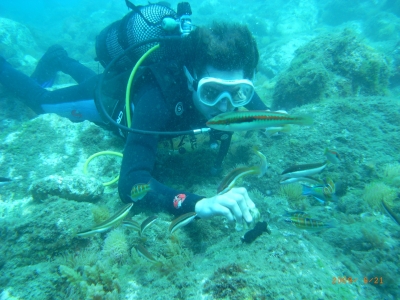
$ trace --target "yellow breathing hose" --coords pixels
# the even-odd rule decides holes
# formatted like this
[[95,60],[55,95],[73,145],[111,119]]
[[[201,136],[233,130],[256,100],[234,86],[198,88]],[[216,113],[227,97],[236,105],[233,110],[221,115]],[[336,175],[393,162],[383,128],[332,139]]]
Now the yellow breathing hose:
[[[130,92],[132,85],[133,79],[138,69],[142,63],[149,55],[161,46],[157,44],[147,51],[137,62],[132,70],[129,78],[127,84],[125,102],[126,100],[126,111],[127,127],[131,128],[131,124],[130,101]],[[84,164],[83,169],[84,174],[88,174],[88,166],[91,160],[92,160],[96,157],[103,155],[111,155],[118,156],[122,158],[123,154],[119,152],[109,151],[102,151],[92,155],[88,158]],[[105,187],[116,183],[119,179],[119,174],[117,177],[110,181],[102,183]]]
[[[88,174],[88,166],[91,161],[92,160],[96,157],[103,155],[111,155],[118,156],[122,158],[123,156],[123,154],[119,152],[109,151],[101,151],[90,156],[86,161],[83,167],[83,170],[84,174]],[[106,186],[111,185],[119,180],[119,174],[117,177],[112,180],[108,182],[104,182],[103,185]]]
[[130,103],[130,93],[133,80],[134,77],[138,69],[143,61],[153,52],[158,49],[159,49],[160,45],[158,44],[148,50],[137,62],[132,70],[132,71],[128,80],[126,91],[126,99],[125,97],[126,104],[126,108],[125,106],[126,111],[127,127],[131,128],[131,124]]

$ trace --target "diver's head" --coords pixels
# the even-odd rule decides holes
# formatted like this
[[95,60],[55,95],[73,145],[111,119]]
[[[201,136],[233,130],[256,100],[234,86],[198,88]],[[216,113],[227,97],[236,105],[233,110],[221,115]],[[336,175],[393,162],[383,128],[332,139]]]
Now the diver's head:
[[188,80],[189,89],[193,92],[193,98],[196,108],[208,119],[216,115],[224,112],[231,111],[238,107],[246,105],[251,99],[254,93],[254,89],[252,81],[258,61],[259,55],[256,43],[247,26],[238,24],[218,23],[213,23],[211,27],[198,27],[185,38],[183,42],[183,48],[184,70]]
[[188,86],[192,93],[193,101],[195,106],[203,115],[207,120],[221,113],[232,111],[236,108],[248,104],[253,96],[254,92],[254,88],[252,82],[249,80],[244,78],[244,73],[243,69],[226,71],[217,69],[212,66],[207,66],[204,73],[196,77],[200,79],[194,79],[186,67],[183,68],[188,79]]

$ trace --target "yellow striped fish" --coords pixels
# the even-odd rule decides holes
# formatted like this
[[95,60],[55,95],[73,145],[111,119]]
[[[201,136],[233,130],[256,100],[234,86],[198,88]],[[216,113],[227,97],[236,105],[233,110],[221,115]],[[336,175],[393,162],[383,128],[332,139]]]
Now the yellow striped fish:
[[316,231],[322,230],[335,227],[332,223],[325,223],[319,220],[314,219],[306,217],[305,217],[301,214],[294,214],[292,217],[284,219],[286,220],[284,221],[292,224],[298,228],[307,230]]
[[139,183],[134,185],[131,190],[131,194],[130,196],[131,200],[135,202],[142,199],[151,189],[151,185],[150,182],[147,184]]

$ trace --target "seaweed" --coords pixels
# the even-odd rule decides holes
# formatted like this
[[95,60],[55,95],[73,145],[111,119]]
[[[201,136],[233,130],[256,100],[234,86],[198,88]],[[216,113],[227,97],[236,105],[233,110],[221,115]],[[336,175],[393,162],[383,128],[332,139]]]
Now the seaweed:
[[393,188],[380,181],[376,181],[366,185],[364,189],[363,199],[369,204],[372,209],[380,210],[381,202],[384,201],[389,205],[393,205],[393,201],[397,196],[396,189]]
[[233,263],[217,269],[214,273],[210,280],[205,281],[203,289],[205,293],[210,293],[217,299],[227,298],[232,299],[244,299],[246,294],[243,291],[247,284],[246,280],[239,277],[240,274],[244,272],[243,268],[240,265]]

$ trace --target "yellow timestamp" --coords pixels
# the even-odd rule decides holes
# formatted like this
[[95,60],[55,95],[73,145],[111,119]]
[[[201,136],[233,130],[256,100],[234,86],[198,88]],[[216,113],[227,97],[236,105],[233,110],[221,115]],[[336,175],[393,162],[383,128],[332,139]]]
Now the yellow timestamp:
[[[358,279],[358,278],[342,276],[337,276],[339,277],[333,277],[332,282],[332,284],[352,284],[357,282],[361,282]],[[383,278],[384,277],[364,277],[363,279],[363,283],[365,284],[369,284],[380,285],[384,283]]]

